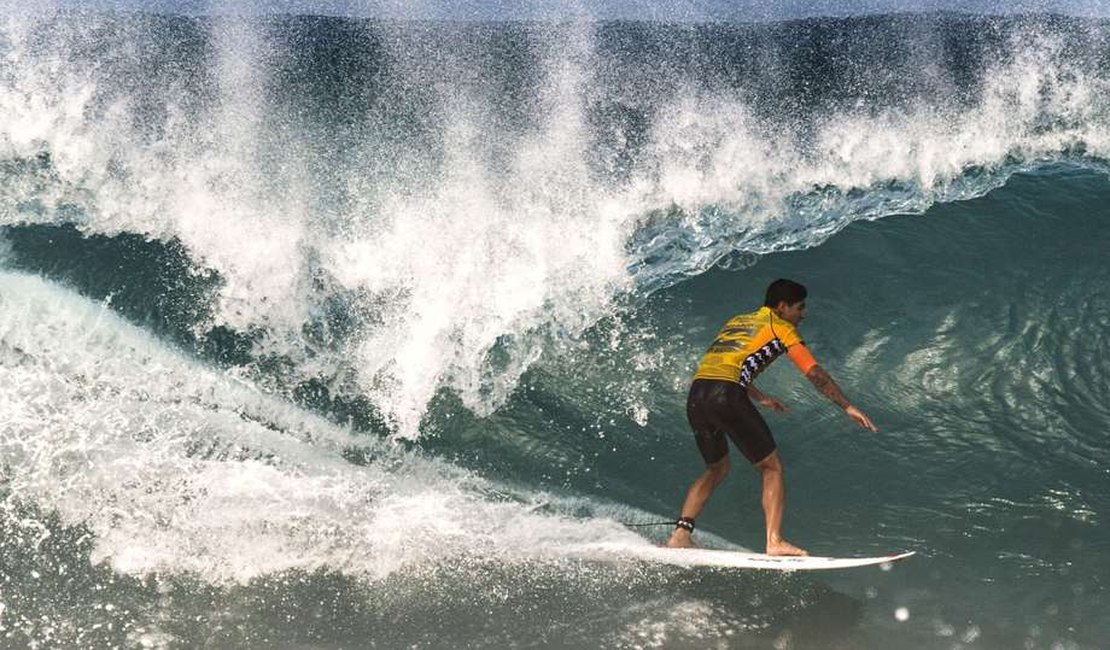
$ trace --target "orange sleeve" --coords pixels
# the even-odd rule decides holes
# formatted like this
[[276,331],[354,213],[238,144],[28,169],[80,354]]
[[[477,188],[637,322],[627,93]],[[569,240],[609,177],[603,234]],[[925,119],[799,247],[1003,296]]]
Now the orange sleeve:
[[788,348],[787,354],[804,376],[817,364],[816,360],[806,346],[803,343],[800,342]]

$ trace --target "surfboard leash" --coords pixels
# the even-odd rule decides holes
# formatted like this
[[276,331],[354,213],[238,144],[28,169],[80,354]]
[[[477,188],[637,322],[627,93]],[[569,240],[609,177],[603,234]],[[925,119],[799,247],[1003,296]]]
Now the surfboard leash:
[[633,522],[627,521],[620,522],[620,525],[630,528],[644,528],[648,526],[676,526],[679,528],[684,528],[692,533],[694,530],[694,520],[687,517],[682,517],[677,520],[673,519],[668,521],[650,521],[645,524],[633,524]]

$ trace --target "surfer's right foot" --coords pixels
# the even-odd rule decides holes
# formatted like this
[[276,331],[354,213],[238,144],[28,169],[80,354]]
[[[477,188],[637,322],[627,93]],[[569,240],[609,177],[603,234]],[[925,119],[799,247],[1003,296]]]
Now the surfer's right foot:
[[776,541],[768,541],[766,548],[766,554],[773,556],[808,556],[808,552],[784,540],[780,539]]
[[672,548],[691,548],[695,547],[691,533],[683,528],[676,528],[668,540],[665,546]]

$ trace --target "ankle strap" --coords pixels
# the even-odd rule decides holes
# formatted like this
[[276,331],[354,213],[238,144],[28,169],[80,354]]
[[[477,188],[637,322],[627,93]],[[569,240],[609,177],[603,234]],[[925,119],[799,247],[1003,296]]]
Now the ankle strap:
[[695,521],[693,518],[685,517],[680,517],[675,523],[676,527],[684,529],[691,533],[695,530]]

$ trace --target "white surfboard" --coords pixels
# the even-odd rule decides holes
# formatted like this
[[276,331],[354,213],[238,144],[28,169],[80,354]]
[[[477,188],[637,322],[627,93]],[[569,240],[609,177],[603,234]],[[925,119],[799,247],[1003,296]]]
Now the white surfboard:
[[915,555],[914,551],[875,557],[855,557],[851,558],[771,556],[763,554],[735,551],[695,548],[677,549],[644,544],[602,544],[580,546],[581,551],[590,551],[589,555],[615,560],[625,559],[658,562],[682,566],[709,566],[714,567],[787,571],[807,571],[840,569],[887,564]]

